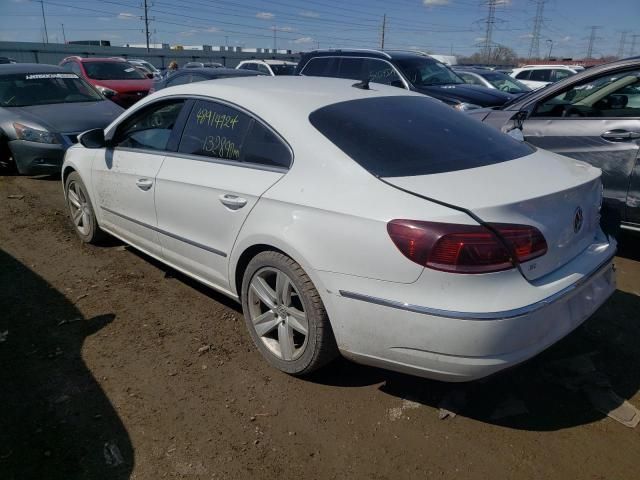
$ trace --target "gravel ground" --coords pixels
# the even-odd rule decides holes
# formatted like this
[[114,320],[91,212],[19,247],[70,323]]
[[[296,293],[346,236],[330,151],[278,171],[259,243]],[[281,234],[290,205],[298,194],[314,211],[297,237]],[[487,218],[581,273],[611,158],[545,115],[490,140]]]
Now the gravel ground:
[[[58,178],[0,177],[0,476],[1,480],[46,479],[160,479],[361,478],[372,479],[423,478],[480,479],[638,479],[640,428],[628,428],[595,409],[585,384],[595,383],[640,407],[640,243],[638,237],[623,237],[618,260],[618,291],[590,320],[564,340],[526,364],[485,381],[461,385],[446,384],[364,367],[340,359],[308,379],[291,378],[268,367],[254,349],[237,304],[115,241],[100,247],[81,245],[68,223]],[[443,404],[458,415],[440,420],[439,407]]]

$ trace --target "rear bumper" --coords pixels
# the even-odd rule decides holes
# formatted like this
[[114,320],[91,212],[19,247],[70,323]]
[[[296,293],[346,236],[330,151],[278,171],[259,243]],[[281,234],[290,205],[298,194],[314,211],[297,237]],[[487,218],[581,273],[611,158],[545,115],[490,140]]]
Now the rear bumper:
[[18,140],[14,140],[9,143],[19,173],[28,175],[35,174],[60,173],[66,150],[69,145],[57,144],[48,144]]
[[615,276],[613,262],[609,260],[590,275],[549,298],[518,310],[477,314],[453,312],[435,312],[428,308],[375,298],[358,296],[351,292],[341,292],[333,297],[332,314],[350,320],[341,324],[339,342],[342,353],[357,362],[444,381],[461,382],[482,378],[525,361],[564,337],[591,316],[609,297],[615,290]]

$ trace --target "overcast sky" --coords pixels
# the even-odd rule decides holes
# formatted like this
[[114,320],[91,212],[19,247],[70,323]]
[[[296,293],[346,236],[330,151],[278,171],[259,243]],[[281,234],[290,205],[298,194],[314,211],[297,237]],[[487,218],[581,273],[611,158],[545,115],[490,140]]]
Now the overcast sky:
[[[379,48],[383,16],[387,15],[386,48],[417,48],[435,53],[464,55],[477,51],[485,35],[488,0],[236,0],[220,1],[198,0],[149,0],[153,42],[185,45],[239,45],[247,47],[273,47],[275,28],[277,47],[296,50],[337,47]],[[625,55],[630,54],[633,34],[637,34],[635,54],[640,54],[640,0],[546,0],[539,53],[546,55],[552,40],[554,56],[579,57],[586,55],[590,26],[599,25],[593,56],[617,54],[622,30],[628,30]],[[141,0],[43,0],[50,42],[63,42],[62,23],[67,40],[98,39],[110,40],[114,45],[144,42]],[[494,0],[497,4],[493,41],[513,48],[522,56],[528,56],[536,7],[536,0]],[[35,0],[0,0],[0,40],[21,41],[42,41],[44,33],[40,2]]]

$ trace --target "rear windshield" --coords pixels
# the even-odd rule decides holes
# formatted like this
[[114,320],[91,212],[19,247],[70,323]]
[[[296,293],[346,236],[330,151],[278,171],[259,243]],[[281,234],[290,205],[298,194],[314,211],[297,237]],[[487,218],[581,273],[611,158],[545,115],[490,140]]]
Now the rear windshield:
[[347,101],[330,105],[312,112],[309,118],[312,125],[349,156],[372,174],[383,177],[398,177],[434,174],[474,168],[503,162],[531,154],[533,148],[432,99],[414,96],[390,96]]
[[19,107],[51,104],[102,101],[103,97],[75,74],[70,72],[58,73],[35,73],[28,73],[4,75],[0,75],[0,107]]
[[84,66],[87,76],[92,79],[99,80],[114,80],[137,79],[143,79],[147,78],[132,65],[127,62],[84,62]]

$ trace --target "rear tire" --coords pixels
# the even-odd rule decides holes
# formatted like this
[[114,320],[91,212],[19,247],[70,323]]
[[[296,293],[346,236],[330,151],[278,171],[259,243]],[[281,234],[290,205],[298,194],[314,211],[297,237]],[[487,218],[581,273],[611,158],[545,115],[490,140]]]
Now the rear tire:
[[327,364],[338,356],[338,350],[326,310],[318,293],[311,280],[300,265],[284,254],[273,251],[266,251],[255,256],[249,263],[244,273],[241,292],[243,311],[248,330],[257,348],[270,365],[288,374],[299,376],[308,374]]
[[106,238],[106,234],[99,228],[96,216],[90,199],[85,186],[77,172],[70,173],[65,182],[65,194],[69,211],[71,223],[81,240],[85,243],[96,244],[101,242]]

